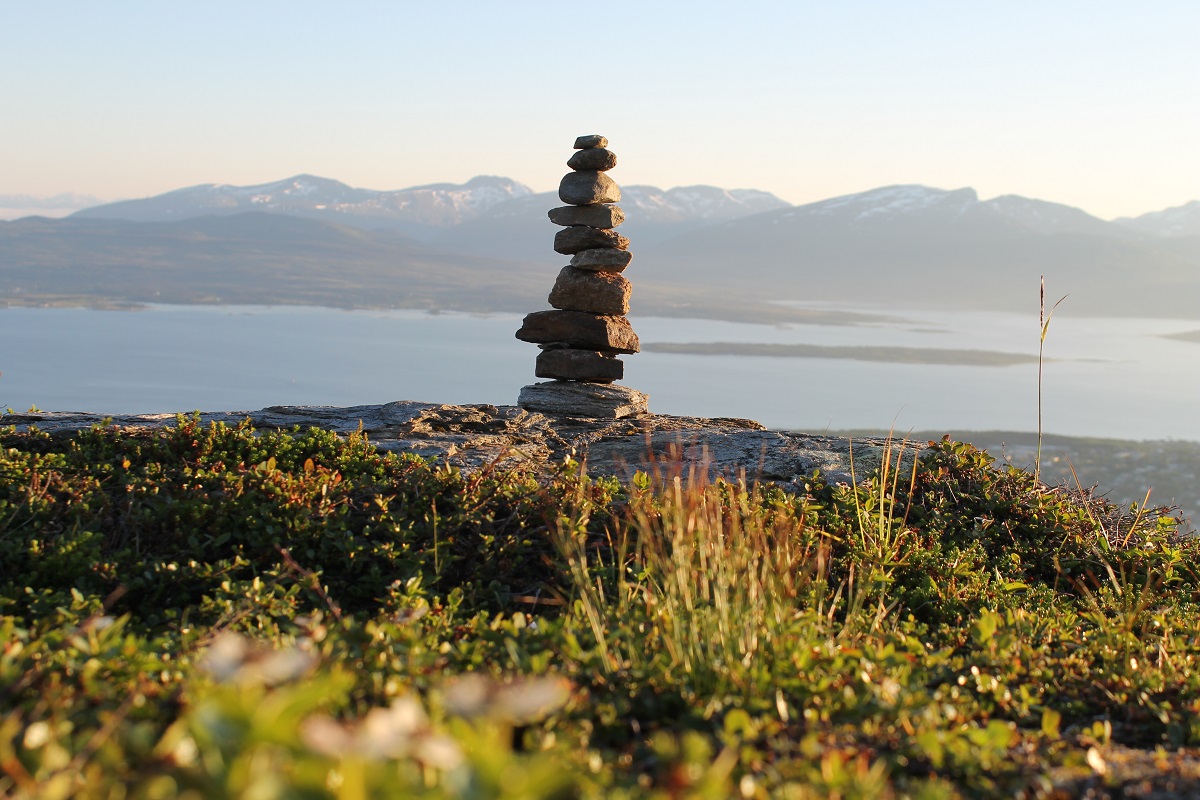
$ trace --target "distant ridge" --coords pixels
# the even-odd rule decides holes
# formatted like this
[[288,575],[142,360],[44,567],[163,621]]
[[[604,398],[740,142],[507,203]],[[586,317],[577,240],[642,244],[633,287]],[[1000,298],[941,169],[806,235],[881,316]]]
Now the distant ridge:
[[479,175],[464,184],[439,183],[392,191],[382,191],[354,188],[335,180],[305,174],[270,183],[243,187],[221,184],[207,184],[185,188],[148,198],[101,205],[78,212],[72,217],[115,219],[148,222],[176,221],[206,215],[224,215],[256,211],[306,217],[371,229],[388,228],[426,239],[433,229],[450,227],[472,218],[498,203],[532,194],[528,187],[506,178]]
[[1200,200],[1195,200],[1183,205],[1145,214],[1131,218],[1118,218],[1115,222],[1144,233],[1162,236],[1200,236]]
[[[887,186],[798,206],[757,190],[696,186],[669,188],[626,186],[621,204],[629,217],[621,229],[637,242],[633,264],[640,281],[632,312],[721,319],[796,320],[777,301],[1022,311],[1035,307],[1038,278],[1044,274],[1053,292],[1070,293],[1069,314],[1200,318],[1200,236],[1194,233],[1200,202],[1128,220],[1105,221],[1070,206],[1010,194],[982,201],[971,187],[949,190],[917,185]],[[117,301],[298,303],[473,310],[525,310],[544,299],[545,281],[566,263],[550,246],[554,228],[545,215],[559,200],[503,177],[478,176],[463,184],[438,183],[391,191],[360,189],[309,174],[245,188],[211,183],[81,211],[63,220],[32,218],[0,224],[0,302],[80,302],[95,296]]]

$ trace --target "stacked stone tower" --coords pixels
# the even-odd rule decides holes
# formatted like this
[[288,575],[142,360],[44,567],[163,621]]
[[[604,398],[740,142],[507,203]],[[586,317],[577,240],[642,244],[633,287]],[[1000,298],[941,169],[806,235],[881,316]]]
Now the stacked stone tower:
[[561,270],[547,300],[554,309],[527,314],[515,337],[540,345],[535,368],[535,377],[552,379],[522,388],[517,404],[528,409],[573,416],[619,418],[648,412],[648,396],[629,387],[611,385],[623,377],[623,363],[615,356],[639,352],[639,341],[627,319],[631,286],[622,273],[630,262],[629,240],[614,230],[625,219],[622,210],[615,205],[621,198],[620,189],[606,173],[616,165],[616,155],[607,149],[608,141],[603,135],[579,136],[567,164],[572,170],[560,182],[559,198],[568,205],[548,211],[551,222],[564,227],[554,236],[554,251],[572,257],[570,264]]

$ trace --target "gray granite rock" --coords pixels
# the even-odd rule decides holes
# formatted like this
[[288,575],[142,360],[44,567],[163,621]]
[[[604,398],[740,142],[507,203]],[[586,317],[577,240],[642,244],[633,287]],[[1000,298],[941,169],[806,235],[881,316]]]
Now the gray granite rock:
[[622,272],[628,265],[633,257],[631,251],[603,248],[596,248],[582,251],[574,255],[570,263],[571,267],[607,272]]
[[548,213],[549,220],[557,225],[568,226],[582,225],[598,228],[616,228],[626,219],[620,206],[599,204],[581,206],[565,206],[552,209]]
[[615,167],[617,163],[616,154],[602,147],[577,150],[567,162],[567,166],[574,170],[587,170],[606,171]]
[[[470,471],[492,467],[520,469],[551,467],[568,456],[585,461],[590,474],[626,477],[640,469],[662,477],[722,475],[770,481],[802,491],[813,470],[819,469],[830,482],[850,483],[851,471],[860,482],[880,466],[890,444],[879,438],[855,439],[852,447],[849,439],[787,431],[768,431],[754,421],[724,418],[711,419],[652,414],[618,420],[585,418],[529,411],[514,406],[452,405],[402,401],[350,407],[275,406],[256,411],[206,412],[199,415],[202,425],[218,422],[233,426],[247,419],[258,429],[320,428],[345,436],[361,431],[380,451],[418,454]],[[133,433],[176,425],[177,414],[120,415],[62,412],[29,412],[0,415],[0,424],[24,431],[34,427],[55,437],[68,437],[99,424]],[[906,464],[910,465],[917,448],[906,449]]]
[[622,316],[628,314],[631,291],[631,283],[618,273],[584,270],[568,266],[562,268],[548,297],[548,302],[556,309],[587,312],[595,314]]
[[517,406],[530,410],[561,416],[598,419],[616,419],[648,413],[648,395],[628,387],[566,381],[550,381],[522,387]]
[[555,234],[553,248],[556,252],[567,255],[574,254],[588,249],[605,248],[624,250],[629,246],[630,240],[611,229],[577,225],[572,225],[561,229]]
[[573,148],[577,150],[589,148],[606,148],[609,142],[606,137],[599,135],[586,135],[578,137],[575,141]]
[[620,190],[616,183],[603,172],[589,170],[568,173],[561,180],[558,194],[562,202],[573,205],[585,205],[620,202],[621,197]]
[[538,344],[557,344],[576,349],[594,350],[614,354],[640,352],[640,343],[628,321],[622,316],[599,315],[575,311],[549,310],[527,314],[515,338]]
[[606,384],[621,379],[623,375],[623,364],[619,359],[596,351],[561,348],[543,350],[537,357],[535,368],[535,377],[571,381],[586,381]]

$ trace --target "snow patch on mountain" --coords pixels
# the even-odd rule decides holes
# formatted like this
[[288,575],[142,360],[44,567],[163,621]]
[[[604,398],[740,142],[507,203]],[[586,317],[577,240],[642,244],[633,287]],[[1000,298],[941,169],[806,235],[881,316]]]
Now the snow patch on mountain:
[[622,188],[622,206],[628,216],[656,223],[681,222],[687,220],[702,220],[708,222],[719,222],[788,207],[788,203],[768,192],[750,189],[736,189],[730,190],[704,185],[676,187],[665,191],[653,186],[634,185]]
[[489,208],[512,199],[532,195],[530,188],[507,178],[480,175],[463,184],[441,183],[390,191],[379,191],[351,187],[338,181],[310,175],[298,175],[284,180],[251,186],[236,186],[225,184],[206,184],[173,191],[146,199],[110,204],[84,210],[77,216],[151,221],[181,219],[215,213],[225,214],[253,210],[318,217],[335,221],[369,218],[382,222],[405,222],[434,227],[449,227],[473,218]]
[[974,189],[966,188],[952,191],[937,189],[920,185],[896,185],[833,198],[797,207],[793,211],[779,215],[781,219],[794,219],[817,216],[837,217],[858,222],[869,220],[918,214],[934,210],[959,215],[978,203],[978,197]]

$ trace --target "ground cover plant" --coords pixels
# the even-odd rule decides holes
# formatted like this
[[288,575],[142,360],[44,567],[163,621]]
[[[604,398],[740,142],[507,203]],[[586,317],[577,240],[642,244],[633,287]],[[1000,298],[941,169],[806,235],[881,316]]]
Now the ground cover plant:
[[497,467],[469,475],[412,457],[378,454],[369,442],[319,431],[261,432],[182,419],[168,431],[122,431],[100,427],[70,438],[0,431],[0,795],[23,798],[288,797],[1003,797],[1198,791],[1193,749],[1200,746],[1200,541],[1180,535],[1165,509],[1117,507],[1085,491],[1049,487],[967,445],[946,441],[895,450],[883,471],[836,486],[814,473],[801,491],[692,474],[639,474],[629,482],[591,477],[570,461],[551,474]]

